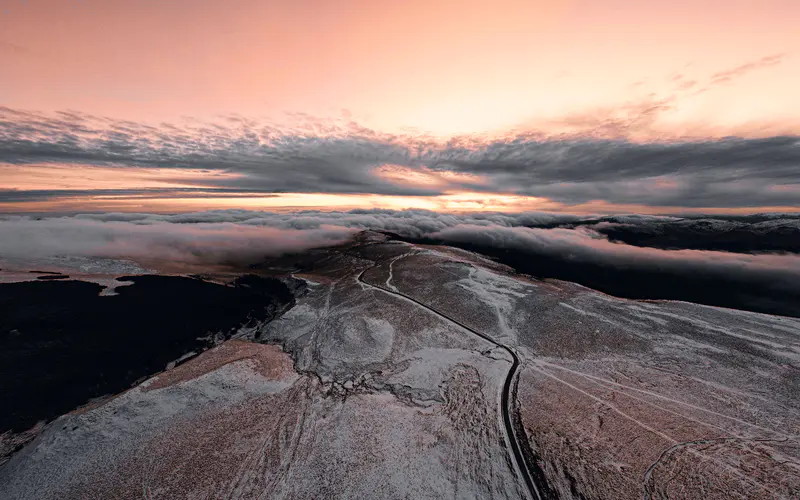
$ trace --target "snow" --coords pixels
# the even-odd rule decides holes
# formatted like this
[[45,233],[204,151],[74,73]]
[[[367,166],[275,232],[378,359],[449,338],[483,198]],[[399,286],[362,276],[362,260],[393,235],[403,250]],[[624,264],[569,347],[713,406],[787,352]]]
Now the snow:
[[[800,483],[798,440],[796,377],[800,331],[799,320],[672,302],[649,303],[619,299],[569,284],[534,283],[460,251],[407,247],[412,251],[376,262],[375,282],[356,278],[372,264],[368,259],[333,254],[326,265],[301,276],[310,288],[282,318],[241,334],[269,345],[233,340],[202,354],[102,404],[60,418],[0,470],[0,492],[4,498],[131,497],[145,493],[152,498],[516,498],[528,495],[510,452],[500,410],[500,391],[512,362],[506,351],[415,302],[389,293],[397,290],[508,346],[522,357],[516,404],[529,443],[554,489],[568,496],[640,499],[645,491],[678,493],[708,483],[734,497],[773,491],[778,498]],[[381,243],[372,242],[369,255],[380,257]]]

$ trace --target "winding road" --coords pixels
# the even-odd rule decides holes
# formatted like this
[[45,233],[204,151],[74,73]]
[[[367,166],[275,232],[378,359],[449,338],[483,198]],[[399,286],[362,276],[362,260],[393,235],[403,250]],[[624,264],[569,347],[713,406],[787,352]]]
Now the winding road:
[[357,281],[364,285],[407,300],[454,324],[504,350],[512,357],[512,365],[505,379],[501,395],[501,412],[507,438],[519,471],[523,478],[530,494],[531,498],[538,500],[544,500],[546,488],[538,486],[536,477],[530,470],[526,461],[520,445],[520,440],[511,419],[511,390],[521,362],[515,351],[511,348],[498,342],[487,335],[477,331],[442,312],[402,292],[389,289],[383,286],[363,281],[363,275],[380,264],[376,262],[374,265],[363,270],[357,277]]

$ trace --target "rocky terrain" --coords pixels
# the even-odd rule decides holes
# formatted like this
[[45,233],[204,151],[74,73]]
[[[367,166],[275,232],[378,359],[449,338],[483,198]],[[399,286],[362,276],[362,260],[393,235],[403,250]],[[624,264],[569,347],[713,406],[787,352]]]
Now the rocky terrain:
[[229,340],[108,400],[59,417],[0,469],[0,498],[102,498],[798,498],[800,488],[800,320],[679,302],[625,300],[562,281],[538,281],[465,250],[388,241],[381,235],[366,232],[353,244],[270,260],[252,272],[304,281],[293,308],[259,328],[243,328]]

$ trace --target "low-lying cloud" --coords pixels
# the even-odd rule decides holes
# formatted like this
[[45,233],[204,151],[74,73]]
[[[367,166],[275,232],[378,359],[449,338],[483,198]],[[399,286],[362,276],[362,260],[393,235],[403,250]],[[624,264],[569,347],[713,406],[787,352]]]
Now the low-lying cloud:
[[[228,210],[168,215],[137,213],[86,214],[66,217],[35,218],[18,216],[0,218],[0,259],[29,261],[64,256],[99,257],[131,260],[154,268],[177,267],[198,272],[216,265],[244,265],[262,262],[264,258],[347,242],[361,229],[391,232],[408,241],[447,244],[480,251],[535,276],[573,281],[614,294],[639,298],[672,298],[781,314],[800,315],[800,244],[795,236],[800,234],[800,216],[778,214],[733,218],[687,218],[648,216],[583,217],[565,214],[541,213],[505,214],[501,213],[447,214],[424,211],[358,210],[347,212],[300,212],[284,214],[241,210]],[[736,252],[723,251],[731,233],[751,247]],[[697,247],[696,241],[705,242],[706,247]],[[628,237],[634,244],[621,242]]]
[[[748,217],[685,218],[662,216],[583,216],[547,212],[450,214],[419,210],[356,210],[345,212],[327,212],[311,211],[280,213],[240,210],[220,210],[180,214],[116,213],[81,214],[62,217],[7,216],[0,219],[0,256],[8,257],[70,254],[131,257],[155,255],[165,259],[186,257],[212,263],[236,254],[239,261],[340,243],[361,230],[387,231],[411,239],[434,239],[449,243],[471,243],[497,248],[524,248],[531,252],[552,252],[586,260],[603,259],[620,266],[639,265],[643,262],[659,262],[665,265],[695,261],[711,266],[730,264],[740,268],[760,267],[779,268],[800,272],[800,266],[789,268],[788,263],[797,262],[800,243],[790,244],[800,232],[800,216],[780,214]],[[719,252],[712,237],[721,238],[721,245],[730,231],[741,240],[746,232],[767,246],[775,235],[787,237],[782,254],[768,247],[751,246],[746,252]],[[653,239],[670,236],[677,227],[686,241],[672,241],[672,249],[654,244],[625,244],[626,234],[646,235]],[[697,248],[695,240],[706,241],[707,248]]]
[[90,257],[133,260],[147,267],[194,269],[201,272],[205,266],[230,265],[239,266],[260,262],[266,257],[307,250],[311,248],[334,245],[347,241],[355,231],[342,226],[320,225],[312,229],[299,229],[219,222],[200,222],[192,224],[179,224],[156,220],[136,223],[113,217],[106,221],[77,217],[51,218],[36,220],[26,217],[0,219],[0,259],[29,261],[45,260],[57,257]]
[[586,228],[570,229],[563,228],[547,229],[519,227],[494,227],[459,225],[430,235],[429,238],[455,244],[459,244],[503,250],[510,249],[531,255],[549,256],[568,262],[606,266],[620,270],[641,271],[657,270],[673,274],[697,274],[725,276],[734,276],[768,282],[785,289],[798,289],[797,284],[800,280],[800,254],[747,254],[701,250],[667,250],[633,246],[609,241],[605,236]]

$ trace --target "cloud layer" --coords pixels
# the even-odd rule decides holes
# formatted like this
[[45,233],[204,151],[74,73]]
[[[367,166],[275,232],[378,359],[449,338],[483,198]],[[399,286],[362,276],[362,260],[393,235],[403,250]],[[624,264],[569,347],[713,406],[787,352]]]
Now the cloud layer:
[[[192,268],[196,273],[215,265],[244,265],[261,262],[267,257],[345,242],[361,229],[388,231],[410,241],[448,244],[473,249],[496,257],[529,274],[573,281],[623,296],[654,298],[673,298],[783,314],[800,315],[800,239],[800,216],[780,215],[745,218],[686,218],[643,216],[591,217],[546,213],[452,215],[423,211],[358,210],[347,212],[304,212],[285,214],[235,210],[166,215],[131,213],[89,214],[38,219],[13,215],[0,219],[0,258],[32,262],[63,256],[97,257],[133,260],[147,267]],[[666,236],[670,248],[611,241],[605,232],[612,230],[630,239],[642,234]],[[733,230],[739,239],[752,245],[738,252],[721,251]],[[699,249],[692,234],[702,234],[707,249]],[[740,237],[745,232],[753,236],[749,239]]]
[[[0,165],[23,165],[55,164],[70,168],[89,165],[123,168],[156,168],[168,171],[197,170],[228,175],[197,177],[193,188],[210,196],[241,193],[332,193],[428,196],[464,191],[540,197],[571,206],[596,201],[617,204],[695,208],[800,207],[800,138],[792,135],[754,139],[736,138],[639,143],[622,138],[600,138],[580,135],[552,136],[529,133],[494,139],[463,137],[444,142],[423,137],[380,134],[349,122],[328,125],[312,122],[296,129],[271,126],[232,116],[222,124],[151,125],[93,117],[74,112],[48,116],[0,107]],[[0,187],[0,202],[18,202],[82,195],[77,191],[41,190],[30,193]],[[91,188],[81,194],[92,195]]]
[[178,224],[156,219],[128,221],[123,217],[112,216],[105,220],[81,217],[53,218],[36,220],[26,217],[14,217],[0,220],[0,259],[15,261],[34,262],[63,257],[89,257],[133,260],[145,266],[163,269],[192,268],[198,272],[213,266],[243,266],[260,261],[267,257],[306,250],[316,247],[333,245],[347,241],[355,231],[341,226],[320,225],[306,230],[208,220],[191,224]]

